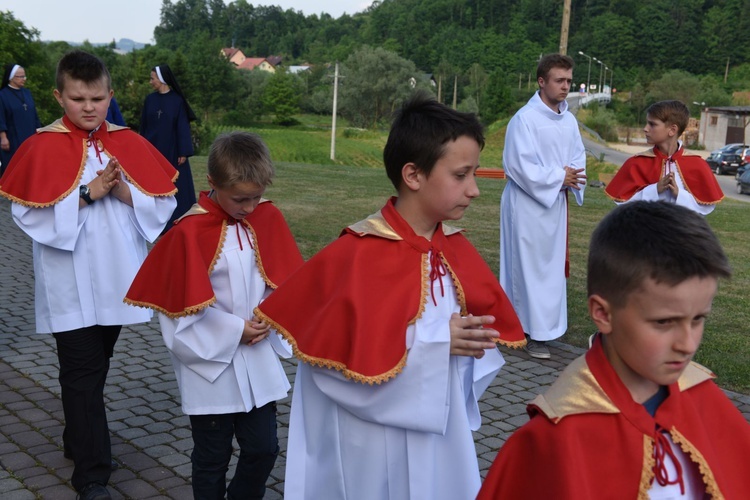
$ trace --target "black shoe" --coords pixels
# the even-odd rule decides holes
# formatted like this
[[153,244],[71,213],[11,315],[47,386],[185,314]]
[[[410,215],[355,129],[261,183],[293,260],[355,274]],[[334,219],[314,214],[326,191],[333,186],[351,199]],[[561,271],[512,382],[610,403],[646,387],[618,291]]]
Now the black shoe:
[[98,483],[89,483],[80,491],[77,497],[78,500],[111,500],[112,497],[106,487]]
[[[116,470],[120,468],[120,464],[116,461],[113,459],[111,459],[110,466],[110,470],[112,471]],[[65,451],[64,454],[64,458],[69,459],[67,460],[72,460],[72,456],[69,452]]]

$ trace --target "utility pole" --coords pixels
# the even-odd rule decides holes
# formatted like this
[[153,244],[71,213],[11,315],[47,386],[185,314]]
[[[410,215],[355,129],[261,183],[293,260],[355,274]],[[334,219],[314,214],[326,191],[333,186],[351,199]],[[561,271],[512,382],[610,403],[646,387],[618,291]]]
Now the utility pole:
[[335,148],[336,128],[337,106],[338,83],[339,75],[339,63],[337,62],[335,63],[334,84],[333,106],[332,119],[331,151],[330,159],[335,161]]
[[453,110],[457,109],[457,75],[455,75],[454,78],[453,100]]
[[559,53],[565,56],[567,52],[568,40],[569,27],[571,8],[571,0],[564,0],[561,33],[560,40]]
[[724,84],[728,83],[727,82],[729,67],[730,59],[728,56],[727,60],[724,77]]

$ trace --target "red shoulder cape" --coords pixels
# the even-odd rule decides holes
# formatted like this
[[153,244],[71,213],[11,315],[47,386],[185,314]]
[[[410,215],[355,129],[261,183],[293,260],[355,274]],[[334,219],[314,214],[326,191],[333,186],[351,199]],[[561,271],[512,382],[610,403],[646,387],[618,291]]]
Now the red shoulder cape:
[[[670,432],[671,437],[698,466],[708,493],[713,498],[745,498],[750,490],[750,475],[746,472],[750,459],[750,425],[712,380],[714,374],[692,362],[677,382],[669,387],[669,396],[658,409],[655,417],[651,417],[642,405],[635,402],[607,360],[598,338],[589,352],[572,363],[545,394],[536,398],[528,408],[531,420],[515,432],[503,446],[491,468],[477,499],[516,498],[594,499],[609,498],[647,498],[653,476],[653,438],[657,424]],[[531,471],[539,480],[529,481]]]
[[[665,175],[665,165],[668,157],[656,147],[652,149],[639,154],[628,159],[618,171],[612,180],[605,188],[605,193],[616,201],[621,202],[627,201],[637,192],[649,185],[657,183],[659,179]],[[700,204],[714,204],[719,202],[724,198],[724,194],[705,161],[700,156],[684,154],[684,148],[680,148],[672,157],[686,188]]]
[[[66,116],[41,129],[21,144],[0,181],[0,195],[20,204],[35,207],[45,207],[53,205],[70,194],[79,184],[86,163],[89,133],[77,127]],[[150,196],[168,196],[177,193],[173,182],[179,173],[148,141],[129,129],[105,122],[93,135],[108,156],[117,158],[127,179],[141,192]]]
[[379,213],[344,230],[341,237],[319,252],[256,309],[256,315],[268,322],[290,341],[300,361],[340,370],[347,378],[366,383],[381,383],[395,376],[402,370],[406,360],[406,328],[420,317],[430,294],[430,280],[427,274],[429,250],[438,252],[456,288],[463,315],[495,315],[496,323],[490,326],[500,332],[500,343],[514,347],[525,345],[525,338],[519,320],[493,273],[470,242],[456,230],[446,234],[441,224],[431,241],[418,236],[397,212],[392,198]]
[[[151,308],[173,318],[194,314],[214,303],[216,299],[210,279],[214,266],[221,252],[228,225],[236,223],[234,219],[223,211],[220,206],[208,197],[206,192],[202,192],[199,200],[154,246],[138,272],[124,300],[127,304]],[[261,275],[266,283],[274,289],[302,264],[303,260],[282,213],[270,202],[265,200],[249,215],[241,221],[253,234],[256,247],[256,260]]]

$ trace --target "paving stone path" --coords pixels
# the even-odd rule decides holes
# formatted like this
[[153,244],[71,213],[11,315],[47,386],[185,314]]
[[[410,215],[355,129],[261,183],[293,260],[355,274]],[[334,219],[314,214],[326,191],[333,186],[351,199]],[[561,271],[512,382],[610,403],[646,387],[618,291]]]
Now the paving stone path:
[[[75,493],[69,482],[73,463],[63,457],[62,443],[63,417],[53,336],[35,334],[34,326],[33,276],[30,241],[11,220],[9,202],[2,198],[0,206],[0,497],[4,500],[48,499],[57,500],[75,499]],[[124,327],[117,345],[105,391],[114,458],[123,465],[112,474],[109,488],[115,499],[191,499],[190,474],[190,454],[192,442],[188,418],[181,412],[178,392],[169,356],[162,342],[157,323],[153,321],[147,324]],[[486,473],[498,450],[510,433],[526,421],[525,403],[544,390],[556,377],[560,370],[581,353],[580,349],[553,342],[553,359],[541,362],[520,351],[502,350],[507,363],[480,403],[484,425],[474,434],[482,475]],[[269,479],[266,499],[283,499],[283,483],[290,402],[288,398],[278,404],[281,454]],[[730,397],[750,421],[750,396],[731,393]],[[285,361],[286,371],[293,382],[296,364]]]

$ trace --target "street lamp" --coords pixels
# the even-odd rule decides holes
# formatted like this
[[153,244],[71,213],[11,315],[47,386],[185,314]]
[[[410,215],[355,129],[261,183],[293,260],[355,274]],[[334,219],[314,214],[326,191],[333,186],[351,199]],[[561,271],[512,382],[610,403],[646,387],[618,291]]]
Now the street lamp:
[[589,87],[590,83],[591,63],[591,59],[593,58],[580,51],[578,51],[579,54],[584,56],[585,57],[589,60],[588,69],[588,74],[587,78],[586,89],[587,93],[590,93]]
[[601,88],[602,70],[603,66],[604,68],[604,63],[596,58],[594,57],[593,56],[593,60],[599,64],[600,64],[599,81],[599,86],[597,90],[600,92],[601,92]]
[[604,88],[606,85],[606,72],[611,69],[609,69],[605,64],[604,69],[604,75],[602,87],[604,90]]

